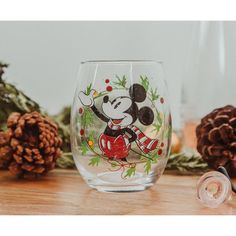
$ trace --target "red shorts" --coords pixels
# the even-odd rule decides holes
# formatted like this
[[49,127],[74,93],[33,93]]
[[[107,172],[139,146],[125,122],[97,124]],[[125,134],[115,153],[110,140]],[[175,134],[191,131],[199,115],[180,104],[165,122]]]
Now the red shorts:
[[103,155],[109,158],[117,158],[119,159],[127,157],[129,153],[131,146],[130,142],[129,144],[129,139],[127,135],[120,135],[117,137],[113,137],[103,134],[99,137],[99,146],[103,153]]

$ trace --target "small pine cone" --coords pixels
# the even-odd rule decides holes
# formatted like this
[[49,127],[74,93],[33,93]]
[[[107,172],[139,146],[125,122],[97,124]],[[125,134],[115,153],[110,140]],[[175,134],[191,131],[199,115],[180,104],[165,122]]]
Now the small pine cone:
[[227,170],[231,176],[236,176],[236,107],[228,105],[224,107],[220,108],[214,110],[202,119],[200,124],[196,127],[197,143],[197,149],[209,166],[216,169],[220,166],[224,166]]
[[28,178],[33,179],[46,174],[46,173],[54,168],[57,158],[61,155],[61,151],[62,139],[59,137],[57,125],[51,121],[51,120],[37,112],[33,112],[22,115],[18,113],[13,113],[8,117],[7,125],[9,130],[10,138],[8,142],[12,152],[12,157],[10,162],[8,166],[9,170],[14,174],[20,177]]
[[11,132],[9,132],[9,130],[5,132],[0,132],[0,169],[7,169],[12,158],[12,151],[10,146],[9,143]]

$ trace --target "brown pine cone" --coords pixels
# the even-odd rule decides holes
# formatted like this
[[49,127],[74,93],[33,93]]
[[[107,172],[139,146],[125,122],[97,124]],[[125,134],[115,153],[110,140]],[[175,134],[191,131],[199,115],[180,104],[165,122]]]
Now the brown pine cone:
[[10,145],[9,146],[10,137],[11,133],[9,129],[8,131],[4,132],[0,132],[0,169],[7,169],[11,160],[12,155],[12,151]]
[[229,105],[224,107],[216,109],[202,119],[200,124],[196,127],[197,143],[197,149],[209,166],[216,169],[220,166],[224,166],[227,170],[231,176],[236,176],[236,107]]
[[14,174],[20,177],[29,178],[35,178],[45,174],[54,168],[56,163],[57,158],[60,156],[61,152],[60,148],[62,144],[62,140],[58,135],[58,130],[56,124],[47,118],[36,112],[28,113],[22,115],[19,113],[12,113],[9,117],[7,121],[8,132],[10,133],[9,145],[12,151],[12,157],[10,162],[8,166],[9,170]]

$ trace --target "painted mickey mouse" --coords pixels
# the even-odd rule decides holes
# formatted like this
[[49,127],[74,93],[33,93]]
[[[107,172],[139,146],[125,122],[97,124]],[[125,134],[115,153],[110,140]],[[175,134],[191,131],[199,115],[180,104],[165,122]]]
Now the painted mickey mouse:
[[151,108],[145,106],[139,109],[137,104],[145,101],[147,95],[146,91],[142,85],[138,84],[133,84],[129,89],[129,96],[122,96],[118,97],[111,101],[109,100],[109,96],[107,95],[103,97],[102,108],[102,113],[98,110],[94,103],[93,96],[95,90],[92,90],[90,94],[88,95],[81,91],[79,94],[79,98],[81,102],[84,106],[89,106],[96,115],[103,121],[107,123],[104,133],[100,135],[99,140],[99,146],[105,156],[109,158],[115,158],[125,160],[128,155],[131,148],[131,143],[135,141],[142,152],[147,153],[156,148],[159,140],[149,138],[133,124],[138,119],[142,124],[147,126],[153,123],[154,118],[154,114]]

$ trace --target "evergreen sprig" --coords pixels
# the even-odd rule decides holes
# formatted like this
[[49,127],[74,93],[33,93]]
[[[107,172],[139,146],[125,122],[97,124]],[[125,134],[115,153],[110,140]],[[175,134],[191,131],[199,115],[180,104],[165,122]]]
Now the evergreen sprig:
[[144,170],[146,174],[150,174],[149,173],[151,170],[152,161],[150,160],[146,161],[146,162],[144,166]]
[[9,66],[5,63],[0,62],[0,115],[0,129],[5,129],[6,127],[6,121],[11,112],[18,112],[22,114],[23,114],[27,112],[37,111],[41,113],[45,113],[41,110],[39,104],[34,101],[21,91],[18,89],[12,84],[6,82],[2,77],[4,73],[5,68]]
[[136,167],[134,166],[130,167],[129,167],[126,172],[124,176],[124,178],[131,177],[135,175],[136,171]]
[[152,87],[150,90],[150,98],[152,102],[153,102],[157,100],[159,100],[157,99],[161,96],[159,94],[158,96],[157,89],[158,88],[153,89]]
[[145,158],[145,156],[141,156],[140,160],[142,160],[146,161],[144,165],[144,170],[146,174],[150,174],[149,173],[151,170],[152,164],[158,163],[157,162],[159,157],[160,157],[157,152],[153,152],[155,153],[148,154],[147,153]]
[[93,125],[95,117],[94,114],[89,107],[84,107],[84,109],[83,113],[80,117],[79,119],[80,125],[81,127],[85,128],[91,125]]
[[98,166],[98,165],[101,160],[102,159],[98,156],[91,158],[89,164],[91,166]]
[[113,83],[115,86],[116,89],[117,87],[116,86],[120,87],[121,88],[126,88],[127,80],[126,76],[124,75],[123,74],[122,78],[117,75],[115,76],[117,80],[115,81],[113,81]]
[[204,172],[208,170],[209,168],[207,163],[203,160],[201,156],[195,155],[193,155],[189,156],[183,153],[177,153],[179,154],[174,154],[170,155],[166,168],[166,170],[173,170],[181,172],[179,173],[194,172]]
[[158,133],[162,125],[163,121],[162,120],[159,112],[157,112],[156,115],[156,119],[153,125],[154,129],[151,131],[154,132],[154,131]]
[[149,81],[147,76],[142,77],[144,76],[140,76],[141,83],[144,88],[146,91],[147,92],[148,92],[149,86]]
[[88,95],[89,95],[92,89],[92,83],[90,83],[87,87],[85,91],[85,94]]
[[64,169],[66,169],[75,168],[75,164],[71,153],[69,152],[70,153],[63,152],[61,157],[57,159],[57,167]]
[[84,139],[81,143],[81,153],[82,155],[86,155],[86,154],[89,150],[87,144],[87,143]]

